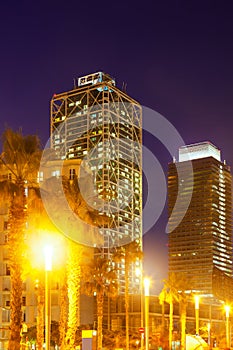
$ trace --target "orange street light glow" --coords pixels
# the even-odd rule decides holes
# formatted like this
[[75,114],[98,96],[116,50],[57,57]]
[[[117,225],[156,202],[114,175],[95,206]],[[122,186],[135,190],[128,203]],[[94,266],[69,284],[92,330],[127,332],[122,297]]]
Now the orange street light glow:
[[229,317],[230,310],[230,306],[229,305],[225,305],[224,308],[226,313],[226,317]]
[[199,295],[195,295],[194,299],[195,297],[195,309],[199,309],[199,303],[200,299]]
[[45,270],[47,271],[51,271],[52,269],[52,260],[53,250],[52,246],[48,245],[47,244],[44,248],[45,264]]
[[148,278],[144,278],[144,292],[145,296],[149,296],[150,281],[150,279]]

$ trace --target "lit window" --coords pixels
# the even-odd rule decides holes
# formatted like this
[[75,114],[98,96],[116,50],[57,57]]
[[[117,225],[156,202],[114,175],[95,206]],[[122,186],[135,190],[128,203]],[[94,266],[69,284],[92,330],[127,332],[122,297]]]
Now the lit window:
[[52,171],[52,176],[59,177],[60,175],[60,170],[54,170],[56,171]]
[[37,173],[37,181],[38,183],[43,181],[43,172],[41,171]]
[[69,169],[69,178],[70,180],[74,179],[76,173],[75,169]]

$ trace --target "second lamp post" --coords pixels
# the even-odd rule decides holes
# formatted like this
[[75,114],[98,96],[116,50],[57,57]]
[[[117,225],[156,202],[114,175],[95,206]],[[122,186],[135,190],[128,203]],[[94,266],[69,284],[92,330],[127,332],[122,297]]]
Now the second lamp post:
[[45,349],[48,350],[50,349],[50,334],[51,314],[51,304],[50,283],[50,273],[52,269],[52,247],[47,245],[44,249],[45,261]]
[[149,296],[150,280],[147,278],[145,278],[144,281],[144,287],[145,305],[145,350],[149,350]]

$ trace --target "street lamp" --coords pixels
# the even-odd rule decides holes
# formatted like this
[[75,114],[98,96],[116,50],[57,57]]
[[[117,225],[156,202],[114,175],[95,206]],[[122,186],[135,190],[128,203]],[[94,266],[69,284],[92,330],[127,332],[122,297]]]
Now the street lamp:
[[52,247],[48,245],[44,248],[45,264],[45,349],[48,350],[50,349],[50,334],[51,314],[51,305],[50,284],[50,272],[52,269],[52,251],[53,253]]
[[230,348],[230,338],[229,325],[229,321],[230,307],[229,305],[225,305],[224,308],[225,308],[226,316],[226,342],[227,348]]
[[149,297],[150,279],[148,278],[144,278],[144,287],[145,305],[145,350],[149,350]]
[[196,335],[199,335],[199,303],[200,299],[199,295],[195,295],[195,312],[196,328]]
[[208,344],[210,347],[211,343],[211,332],[210,334],[211,330],[211,324],[209,321],[207,325],[208,335]]

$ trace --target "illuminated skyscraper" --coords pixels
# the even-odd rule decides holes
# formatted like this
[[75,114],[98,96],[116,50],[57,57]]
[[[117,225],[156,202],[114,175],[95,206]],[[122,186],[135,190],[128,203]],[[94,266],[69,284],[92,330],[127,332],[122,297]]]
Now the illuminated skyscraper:
[[[113,247],[131,242],[136,239],[141,241],[142,237],[142,194],[141,190],[142,160],[141,150],[142,136],[142,116],[141,105],[115,86],[115,80],[105,73],[98,72],[76,79],[74,88],[70,91],[54,95],[51,102],[51,145],[60,159],[79,159],[84,160],[92,174],[94,183],[94,195],[98,197],[97,201],[92,202],[101,215],[106,214],[109,218],[107,225],[99,229],[104,241],[102,252],[109,254]],[[139,283],[138,277],[134,276],[132,267],[132,276],[133,285]],[[124,262],[122,267],[120,279],[124,277]]]
[[[190,284],[190,289],[194,290],[202,294],[210,297],[216,294],[216,285],[215,280],[216,274],[220,276],[225,276],[225,280],[230,280],[233,274],[232,259],[232,212],[231,175],[229,166],[221,161],[221,153],[214,145],[209,142],[204,142],[186,146],[179,149],[179,161],[169,164],[168,181],[169,226],[174,228],[169,233],[169,272],[181,272],[185,274]],[[178,210],[173,212],[173,210],[177,197],[179,187],[179,208],[185,207],[187,199],[191,197],[191,201],[185,213],[182,213]],[[187,171],[187,167],[190,166],[190,161],[193,169],[192,173]],[[180,215],[184,215],[180,223]],[[222,296],[217,293],[220,300]]]

